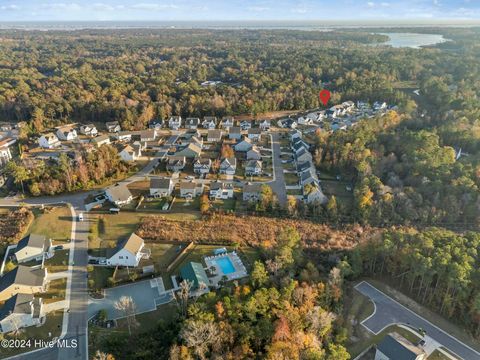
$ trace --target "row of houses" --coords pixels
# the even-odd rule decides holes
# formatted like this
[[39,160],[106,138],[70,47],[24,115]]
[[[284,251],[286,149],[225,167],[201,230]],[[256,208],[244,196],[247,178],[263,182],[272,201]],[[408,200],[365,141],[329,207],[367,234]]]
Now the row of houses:
[[[3,275],[0,279],[0,301],[5,302],[0,309],[0,332],[5,333],[18,330],[25,327],[39,325],[44,319],[46,315],[44,311],[42,298],[34,296],[48,290],[48,278],[47,269],[43,267],[43,261],[48,258],[52,257],[54,253],[51,240],[42,235],[34,234],[29,234],[18,242],[14,252],[13,257],[18,265],[12,270]],[[23,265],[32,262],[40,262],[41,265],[31,267]]]
[[312,155],[310,151],[310,145],[303,140],[301,131],[295,130],[290,133],[291,145],[291,150],[292,150],[296,165],[296,170],[299,181],[299,185],[301,186],[305,202],[310,203],[324,203],[329,199],[323,194],[314,164]]
[[168,120],[154,119],[149,124],[149,129],[154,129],[169,128],[173,130],[178,130],[182,128],[189,129],[196,129],[200,128],[209,129],[215,129],[217,128],[227,130],[238,124],[238,127],[245,131],[255,126],[256,126],[264,131],[270,130],[271,124],[269,120],[261,120],[253,123],[250,121],[245,120],[241,121],[235,121],[234,117],[225,117],[220,120],[213,116],[205,116],[202,121],[199,117],[189,117],[183,120],[181,116],[171,116]]

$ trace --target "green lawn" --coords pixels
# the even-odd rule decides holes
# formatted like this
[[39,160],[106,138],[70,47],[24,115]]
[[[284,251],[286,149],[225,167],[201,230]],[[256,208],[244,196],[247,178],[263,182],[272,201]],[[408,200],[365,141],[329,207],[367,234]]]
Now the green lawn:
[[46,266],[49,273],[59,272],[61,271],[65,271],[68,269],[69,251],[70,250],[57,250],[52,258],[46,260],[45,262],[45,266]]
[[33,210],[35,218],[28,232],[43,235],[56,241],[70,241],[72,222],[71,214],[69,208],[65,206],[60,207],[47,208],[43,211],[38,209]]
[[450,360],[450,358],[442,353],[438,350],[436,350],[426,359],[431,360]]
[[[93,270],[88,272],[89,286],[93,288],[93,289],[100,290],[104,288],[108,287],[108,278],[113,276],[114,269],[113,268],[109,268],[97,266],[96,266],[91,269]],[[94,280],[92,285],[90,280]]]
[[287,195],[292,195],[296,196],[298,195],[302,195],[303,193],[301,189],[288,189],[287,191]]
[[[61,335],[61,330],[63,319],[63,311],[56,311],[50,313],[46,316],[46,320],[44,324],[38,327],[33,326],[25,329],[22,332],[17,338],[20,339],[50,340]],[[3,349],[0,353],[3,358],[21,353],[38,349],[38,347],[34,347],[32,342],[32,346],[29,348]],[[5,338],[10,339],[14,339],[14,336],[7,335]]]
[[299,179],[297,175],[293,173],[285,173],[284,176],[286,185],[297,185],[299,181]]

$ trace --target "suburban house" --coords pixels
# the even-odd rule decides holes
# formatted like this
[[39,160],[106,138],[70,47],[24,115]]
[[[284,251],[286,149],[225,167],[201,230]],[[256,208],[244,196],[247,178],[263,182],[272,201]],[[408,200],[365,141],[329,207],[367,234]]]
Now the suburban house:
[[262,174],[262,162],[258,160],[250,160],[246,162],[245,169],[245,175],[250,176],[257,176]]
[[112,122],[106,122],[106,128],[109,133],[116,133],[121,131],[121,129],[120,125],[118,121],[114,121]]
[[105,192],[106,195],[109,201],[119,207],[129,204],[133,199],[133,196],[130,191],[127,187],[126,185],[119,184],[108,188]]
[[200,124],[200,119],[198,118],[187,118],[185,121],[185,128],[190,129],[197,129]]
[[119,153],[120,158],[125,161],[128,162],[135,161],[141,156],[141,152],[139,148],[135,149],[132,145],[128,144],[127,145],[123,147],[121,151]]
[[2,277],[0,279],[0,301],[4,301],[18,294],[28,294],[41,293],[46,291],[48,282],[47,281],[47,272],[46,268],[40,269],[33,269],[29,267],[21,265],[18,265],[16,268],[7,273]]
[[221,120],[220,125],[220,127],[226,129],[230,128],[230,127],[234,126],[234,118],[232,117],[225,117]]
[[174,156],[169,156],[166,167],[167,171],[174,172],[179,172],[185,168],[186,162],[185,156],[181,156],[173,155]]
[[46,149],[53,149],[57,147],[61,146],[61,144],[58,138],[55,134],[51,133],[49,133],[42,135],[39,139],[39,146]]
[[106,264],[109,266],[116,266],[137,267],[141,259],[148,259],[150,256],[150,250],[145,248],[144,240],[133,232],[129,237],[129,238],[123,241],[119,242],[115,248],[107,250],[107,255]]
[[313,158],[310,152],[304,149],[301,149],[296,155],[296,161],[299,162],[304,162],[308,161],[312,162],[313,160]]
[[409,341],[394,331],[393,333],[386,335],[383,339],[377,346],[375,356],[375,360],[423,360],[427,359],[427,355],[425,351],[421,348],[413,344]]
[[98,131],[95,125],[93,124],[89,124],[85,125],[81,125],[80,128],[80,133],[87,136],[94,137],[98,135]]
[[262,159],[260,150],[259,149],[257,146],[253,146],[246,154],[246,159],[249,160],[260,160]]
[[243,201],[244,201],[251,202],[249,201],[255,202],[259,201],[261,198],[262,184],[257,183],[251,184],[253,183],[248,183],[244,185],[243,190]]
[[40,324],[43,316],[43,302],[42,298],[36,298],[31,294],[27,294],[19,293],[8,299],[0,310],[0,333],[7,333],[31,326],[36,326]]
[[204,117],[204,119],[202,123],[202,127],[206,129],[215,129],[217,124],[217,118],[215,117]]
[[212,164],[212,162],[210,158],[207,158],[203,159],[198,159],[194,162],[193,166],[194,168],[194,172],[197,174],[208,174],[210,171]]
[[245,131],[249,130],[252,126],[250,121],[244,120],[240,122],[240,128]]
[[207,141],[210,142],[217,142],[221,141],[223,133],[222,130],[216,129],[209,129],[207,135]]
[[281,127],[284,128],[288,128],[295,129],[298,125],[298,123],[294,120],[290,118],[285,119],[281,120]]
[[66,141],[71,141],[76,139],[77,137],[77,132],[73,126],[74,125],[67,125],[62,127],[58,128],[56,134],[59,140]]
[[194,181],[183,181],[181,182],[180,183],[180,197],[189,199],[193,199],[194,198],[201,195],[203,193],[204,187],[203,183],[201,182],[198,183]]
[[266,131],[270,130],[271,126],[271,124],[270,120],[264,120],[259,123],[259,126],[262,131]]
[[229,157],[231,158],[226,158],[221,161],[219,168],[219,173],[222,174],[230,175],[234,175],[236,171],[237,161],[235,157]]
[[248,138],[255,142],[259,141],[261,138],[262,133],[260,128],[252,128],[248,130]]
[[311,204],[313,203],[324,204],[328,202],[328,198],[324,195],[318,184],[313,183],[312,186],[306,187],[303,188],[304,198],[305,202]]
[[119,131],[121,132],[117,132],[114,136],[118,141],[131,141],[132,136],[132,132],[128,131]]
[[314,170],[313,169],[309,169],[309,170],[304,172],[300,174],[300,183],[303,187],[304,186],[308,184],[318,185],[318,178]]
[[373,105],[373,109],[376,111],[382,110],[387,108],[387,104],[384,102],[375,101]]
[[195,158],[200,157],[202,150],[202,148],[198,145],[194,143],[191,143],[182,149],[181,149],[174,154],[177,156],[183,156],[187,158]]
[[234,189],[233,184],[229,183],[226,183],[218,181],[215,181],[210,184],[209,198],[220,199],[228,199],[233,198],[234,193]]
[[188,129],[180,136],[186,139],[190,139],[194,137],[200,140],[201,139],[203,145],[203,138],[201,138],[202,135],[198,129]]
[[10,153],[9,143],[10,143],[9,139],[5,139],[0,141],[0,166],[3,166],[7,164],[12,158],[11,151]]
[[99,147],[103,145],[107,145],[110,144],[110,136],[108,135],[100,135],[102,136],[98,136],[92,139],[92,143],[96,145],[95,146]]
[[140,131],[139,141],[144,142],[146,142],[155,141],[157,136],[157,131],[154,129],[149,129],[151,130],[146,130]]
[[182,281],[186,281],[190,283],[192,290],[197,291],[208,291],[209,287],[209,282],[208,277],[201,263],[193,262],[189,262],[183,266],[180,270],[180,274]]
[[203,149],[203,139],[202,137],[192,136],[190,139],[190,143],[191,143],[197,146],[201,149]]
[[29,234],[19,241],[15,250],[15,256],[18,263],[28,262],[33,260],[37,261],[41,261],[45,258],[50,258],[53,254],[52,244],[51,239],[47,239],[45,236],[36,234]]
[[234,126],[229,128],[229,132],[228,133],[229,139],[233,139],[237,140],[241,139],[242,135],[241,134],[241,128],[236,126]]
[[247,152],[253,148],[252,140],[248,138],[244,138],[244,139],[237,143],[234,147],[235,151],[242,152]]
[[178,130],[181,126],[182,124],[182,120],[181,116],[171,116],[168,121],[168,125],[170,129],[174,130]]
[[313,119],[307,116],[302,116],[297,119],[297,123],[300,125],[312,125],[314,121]]
[[152,119],[149,123],[149,129],[153,129],[158,130],[162,128],[164,123],[164,121],[160,119]]
[[154,197],[167,197],[171,195],[173,191],[174,187],[174,186],[173,182],[171,178],[151,178],[150,181],[150,195]]

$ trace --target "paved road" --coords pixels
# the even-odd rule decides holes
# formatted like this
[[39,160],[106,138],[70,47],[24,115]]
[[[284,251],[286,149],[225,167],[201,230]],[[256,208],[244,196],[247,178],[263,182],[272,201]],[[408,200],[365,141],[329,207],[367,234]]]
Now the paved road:
[[281,205],[285,206],[287,202],[287,194],[285,186],[285,181],[281,159],[280,134],[277,132],[272,132],[272,146],[273,152],[272,156],[275,176],[275,181],[268,183],[271,187],[273,192],[277,195],[278,200]]
[[363,281],[354,287],[364,295],[370,298],[374,304],[375,310],[373,314],[362,322],[362,325],[375,334],[379,333],[386,327],[393,324],[404,324],[424,329],[429,336],[462,359],[469,360],[480,360],[480,353],[455,338],[428,321],[402,305],[379,290],[367,282]]

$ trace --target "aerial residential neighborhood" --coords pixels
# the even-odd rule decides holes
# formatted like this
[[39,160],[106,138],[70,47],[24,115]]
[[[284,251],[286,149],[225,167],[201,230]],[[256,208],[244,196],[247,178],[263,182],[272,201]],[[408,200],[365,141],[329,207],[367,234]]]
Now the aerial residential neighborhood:
[[480,6],[477,1],[450,0],[388,1],[256,1],[232,2],[187,0],[178,2],[118,0],[60,2],[53,0],[0,0],[0,360],[480,360]]

